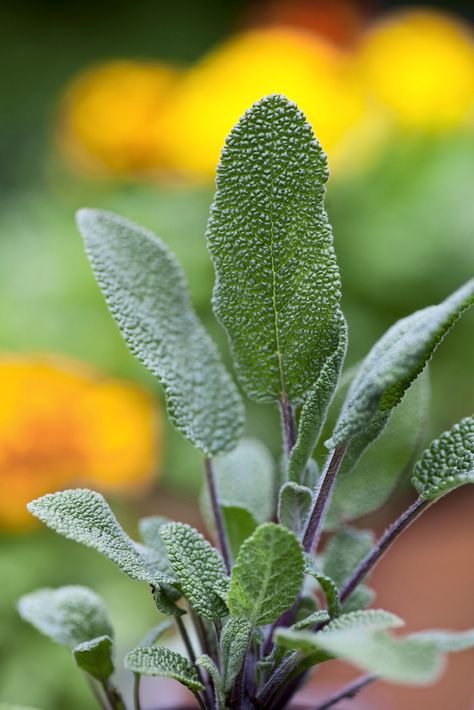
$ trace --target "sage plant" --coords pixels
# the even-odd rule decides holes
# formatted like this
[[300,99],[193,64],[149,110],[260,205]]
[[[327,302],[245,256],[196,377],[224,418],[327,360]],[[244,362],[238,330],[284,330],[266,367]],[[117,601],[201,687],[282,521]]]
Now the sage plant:
[[[411,480],[418,497],[376,542],[372,532],[349,526],[350,521],[384,504],[407,466],[393,467],[402,430],[411,460],[419,440],[420,413],[426,405],[426,364],[455,321],[474,302],[474,278],[438,305],[428,306],[400,320],[376,343],[360,365],[340,376],[346,354],[347,328],[340,304],[341,285],[332,232],[324,206],[327,159],[303,113],[286,97],[272,94],[253,105],[229,134],[217,172],[217,187],[206,236],[215,272],[213,311],[227,334],[236,377],[245,395],[257,402],[280,407],[283,459],[275,463],[263,443],[243,436],[245,422],[243,397],[192,307],[185,277],[173,254],[154,234],[119,216],[92,208],[79,211],[78,223],[94,273],[113,317],[133,354],[157,377],[164,389],[170,419],[183,436],[202,453],[206,484],[201,503],[215,545],[191,526],[155,515],[139,521],[140,542],[130,539],[101,495],[85,488],[48,494],[28,504],[30,512],[61,535],[98,550],[131,578],[148,586],[161,622],[125,656],[125,668],[134,675],[134,709],[140,710],[140,680],[143,675],[170,676],[193,692],[197,706],[206,710],[285,709],[317,665],[341,658],[358,668],[363,676],[314,708],[330,708],[378,679],[417,686],[434,682],[442,669],[445,654],[474,646],[474,632],[429,631],[393,636],[392,630],[404,624],[394,613],[373,607],[374,593],[367,584],[375,565],[410,523],[449,491],[474,480],[474,416],[468,415],[432,443],[413,466]],[[114,633],[102,600],[85,587],[70,586],[33,592],[19,600],[20,614],[46,635],[70,648],[76,664],[87,674],[101,707],[124,710],[125,702],[114,680]],[[167,647],[162,638],[173,624],[183,639],[183,655]],[[324,444],[327,456],[320,471],[313,452]],[[378,465],[367,465],[374,450],[378,450]]]

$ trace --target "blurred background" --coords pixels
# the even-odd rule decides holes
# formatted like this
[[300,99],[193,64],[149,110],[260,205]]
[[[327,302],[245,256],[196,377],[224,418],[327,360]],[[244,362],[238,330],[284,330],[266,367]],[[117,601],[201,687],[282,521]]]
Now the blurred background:
[[[474,260],[474,10],[471,2],[408,3],[347,0],[158,0],[64,3],[53,0],[18,0],[0,5],[0,98],[0,385],[0,699],[50,710],[92,707],[88,689],[66,653],[25,626],[15,614],[15,599],[36,587],[75,583],[88,584],[103,595],[116,623],[119,649],[130,648],[156,620],[156,611],[146,589],[126,579],[97,555],[36,526],[25,509],[26,501],[56,489],[85,484],[106,492],[126,529],[134,534],[137,516],[157,512],[202,526],[195,497],[202,480],[200,456],[165,422],[160,388],[129,354],[109,316],[88,267],[74,223],[74,211],[83,205],[112,209],[155,230],[177,254],[188,275],[195,306],[225,354],[225,341],[209,309],[213,277],[204,237],[216,165],[225,136],[244,110],[266,93],[285,93],[305,111],[328,155],[332,177],[327,200],[344,284],[344,308],[350,329],[349,365],[357,362],[395,319],[439,300],[472,275]],[[378,603],[406,618],[409,630],[436,626],[458,628],[473,626],[472,491],[463,489],[442,502],[412,528],[374,575]],[[432,398],[423,443],[473,411],[474,314],[461,320],[435,357],[431,368]],[[473,655],[452,656],[449,669],[433,689],[404,689],[382,684],[369,689],[350,708],[429,708],[434,710],[474,708]],[[247,433],[262,438],[279,457],[279,421],[273,408],[249,406]],[[319,685],[306,689],[301,702],[314,702],[355,672],[336,662],[318,674]],[[402,489],[379,513],[357,523],[381,530],[405,505],[411,492]],[[185,702],[185,692],[166,682],[146,710]],[[154,680],[143,684],[151,699]]]

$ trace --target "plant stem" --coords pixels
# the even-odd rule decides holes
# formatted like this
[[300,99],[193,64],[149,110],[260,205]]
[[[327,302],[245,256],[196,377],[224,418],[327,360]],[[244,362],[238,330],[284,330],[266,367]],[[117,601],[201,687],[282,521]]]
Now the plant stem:
[[175,620],[180,634],[187,651],[189,658],[196,668],[199,678],[205,689],[205,697],[211,708],[213,705],[213,701],[212,692],[209,686],[205,679],[201,668],[196,665],[196,655],[186,628],[180,616],[175,616]]
[[279,401],[282,419],[286,453],[289,456],[296,442],[297,436],[296,422],[292,406],[289,402],[286,392],[283,392]]
[[318,483],[313,501],[313,505],[308,520],[302,541],[303,546],[306,552],[311,552],[312,549],[317,546],[321,533],[325,515],[335,483],[337,474],[340,468],[348,444],[346,443],[334,449],[328,460],[327,465]]
[[432,502],[424,500],[420,497],[393,523],[389,526],[385,532],[372,549],[362,561],[353,573],[345,582],[341,589],[340,596],[341,602],[344,602],[368,573],[377,563],[396,539],[428,506]]
[[140,695],[140,691],[141,675],[138,673],[134,673],[133,695],[134,703],[134,710],[141,710]]
[[206,472],[209,492],[216,528],[219,544],[228,575],[231,573],[231,555],[223,517],[221,508],[219,503],[214,469],[212,459],[206,458],[205,463]]
[[93,678],[88,674],[85,671],[84,674],[93,694],[99,705],[103,710],[109,710],[109,706],[105,698],[103,698],[101,694],[98,686]]
[[125,704],[118,689],[107,681],[104,681],[102,684],[103,689],[109,702],[112,709],[115,710],[126,710]]
[[311,710],[325,710],[337,704],[341,700],[354,697],[365,687],[378,679],[377,675],[368,674],[368,675],[361,676],[350,684],[346,686],[340,691],[329,697],[322,703],[316,706]]
[[[201,710],[207,710],[206,706],[203,700],[200,695],[197,691],[191,691],[196,699],[198,703]],[[210,705],[209,708],[212,708],[212,705]]]

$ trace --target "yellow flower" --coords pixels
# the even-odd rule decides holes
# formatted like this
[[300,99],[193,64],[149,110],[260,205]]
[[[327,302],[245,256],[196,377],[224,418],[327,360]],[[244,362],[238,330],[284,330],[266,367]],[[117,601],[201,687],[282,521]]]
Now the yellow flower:
[[163,137],[160,120],[167,96],[177,77],[177,71],[169,66],[158,62],[124,61],[110,62],[91,69],[78,77],[69,88],[63,102],[61,115],[60,140],[63,149],[78,167],[89,170],[119,174],[142,173],[156,168],[161,162],[161,148]]
[[345,54],[317,36],[294,30],[275,28],[248,31],[228,41],[183,75],[170,102],[169,110],[163,121],[168,163],[178,171],[206,180],[213,176],[226,135],[245,110],[264,95],[272,93],[283,93],[296,102],[306,114],[323,146],[330,156],[337,153],[338,146],[347,133],[361,118],[365,108],[361,88]]
[[72,486],[93,486],[103,490],[137,490],[150,483],[157,465],[160,446],[160,428],[156,409],[150,396],[139,387],[110,379],[104,379],[88,368],[67,360],[47,358],[5,357],[0,360],[0,389],[2,396],[0,411],[0,527],[11,530],[27,527],[33,520],[24,507],[29,500],[45,493]]
[[445,129],[459,124],[467,115],[474,102],[474,44],[467,28],[447,15],[431,10],[416,9],[398,12],[381,20],[362,40],[360,48],[360,62],[362,72],[366,79],[368,91],[389,110],[397,121],[407,126],[435,129]]

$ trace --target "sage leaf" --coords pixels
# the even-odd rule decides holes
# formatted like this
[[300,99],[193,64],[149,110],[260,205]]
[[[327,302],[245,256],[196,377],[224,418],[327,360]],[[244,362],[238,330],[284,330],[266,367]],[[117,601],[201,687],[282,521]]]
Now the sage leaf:
[[214,686],[216,701],[216,710],[225,710],[225,698],[223,686],[223,682],[218,669],[214,661],[207,654],[203,654],[196,659],[196,664],[200,666],[206,670],[211,678]]
[[78,666],[96,679],[102,682],[107,680],[113,674],[114,666],[112,658],[113,644],[112,639],[108,636],[102,636],[97,638],[86,641],[76,646],[73,650],[73,656]]
[[453,426],[451,430],[445,432],[426,449],[415,466],[412,482],[424,500],[433,500],[466,483],[474,483],[474,415],[465,418]]
[[194,665],[182,655],[167,648],[159,646],[152,646],[150,647],[138,647],[130,651],[125,658],[124,666],[128,670],[143,675],[160,676],[173,678],[190,689],[195,692],[203,690],[203,686],[199,679],[197,671]]
[[352,384],[334,432],[326,447],[331,449],[348,441],[366,428],[378,413],[388,413],[400,402],[405,392],[423,369],[444,337],[458,318],[474,301],[474,280],[473,278],[440,304],[423,309],[395,323],[375,345],[364,360]]
[[80,644],[102,636],[113,637],[113,629],[110,622],[102,599],[94,591],[82,586],[67,585],[56,589],[44,588],[23,596],[19,601],[18,608],[21,617],[32,625],[39,631],[57,643],[73,648]]
[[65,537],[85,545],[96,550],[113,562],[125,573],[133,579],[155,585],[159,585],[165,582],[172,583],[173,579],[168,578],[154,568],[145,552],[128,537],[119,524],[109,506],[102,495],[88,489],[72,489],[46,495],[31,502],[27,506],[29,511],[49,527]]
[[346,527],[332,537],[325,548],[322,569],[325,574],[333,579],[339,588],[350,575],[360,562],[372,548],[374,541],[374,535],[372,531]]
[[198,319],[192,307],[184,274],[174,255],[153,233],[119,216],[100,210],[83,209],[79,211],[77,219],[97,281],[101,288],[111,313],[133,354],[159,379],[165,390],[170,419],[184,436],[208,457],[234,447],[240,437],[243,421],[243,406],[237,390],[222,362],[216,347]]
[[233,616],[245,618],[254,625],[263,625],[272,623],[295,602],[303,581],[304,571],[304,557],[301,545],[295,535],[284,527],[271,523],[264,523],[258,527],[251,537],[246,540],[242,546],[232,571],[228,598],[229,610]]
[[304,618],[294,623],[290,628],[293,630],[299,630],[310,629],[316,625],[330,621],[330,617],[329,613],[325,610],[318,610]]
[[424,371],[417,379],[407,392],[400,404],[396,406],[388,418],[384,412],[376,416],[368,427],[350,441],[349,445],[336,481],[336,485],[325,521],[325,528],[331,530],[340,527],[342,523],[358,518],[381,507],[390,497],[401,481],[405,479],[419,448],[427,419],[430,394],[429,378]]
[[335,393],[346,352],[347,344],[347,328],[344,318],[341,313],[341,327],[337,347],[335,351],[327,357],[315,382],[309,391],[304,401],[299,419],[297,440],[291,452],[288,467],[288,480],[302,483],[305,469],[317,444],[323,428],[331,401]]
[[280,490],[278,510],[278,518],[280,523],[295,533],[297,537],[301,538],[305,528],[306,519],[311,508],[313,495],[311,490],[305,486],[299,485],[290,480]]
[[470,649],[474,647],[474,629],[469,629],[464,631],[432,630],[421,631],[411,635],[410,637],[431,642],[442,652],[450,653],[453,652],[458,652]]
[[364,610],[372,604],[376,596],[375,591],[363,584],[361,584],[354,590],[342,605],[342,612],[345,613],[356,611]]
[[226,531],[232,555],[235,560],[243,542],[253,533],[257,526],[257,523],[252,515],[247,509],[234,506],[225,506],[221,506]]
[[189,525],[181,523],[170,523],[162,528],[161,534],[168,553],[169,560],[177,576],[184,595],[197,613],[206,619],[213,620],[224,616],[228,613],[226,605],[223,600],[227,597],[228,580],[223,559],[218,551],[209,544],[201,534]]
[[224,693],[228,693],[232,687],[236,678],[239,673],[249,645],[252,629],[252,623],[245,618],[237,617],[231,617],[226,623],[222,631],[220,644],[222,661]]
[[305,555],[305,569],[306,573],[313,577],[317,582],[323,591],[327,605],[327,609],[331,617],[334,618],[338,616],[341,612],[341,604],[337,585],[332,579],[318,570],[314,561],[309,555]]
[[161,530],[163,526],[171,522],[168,518],[156,515],[140,519],[138,526],[141,538],[146,546],[154,553],[151,557],[153,562],[157,569],[172,578],[175,576],[171,565],[168,559],[166,548],[161,536]]
[[261,402],[276,401],[285,393],[292,404],[302,403],[329,355],[335,351],[339,337],[340,280],[333,244],[332,233],[324,207],[325,184],[328,177],[327,159],[302,112],[284,96],[270,95],[257,102],[245,114],[227,138],[217,173],[217,190],[208,225],[208,242],[216,273],[213,304],[216,315],[228,333],[239,379],[250,397]]

